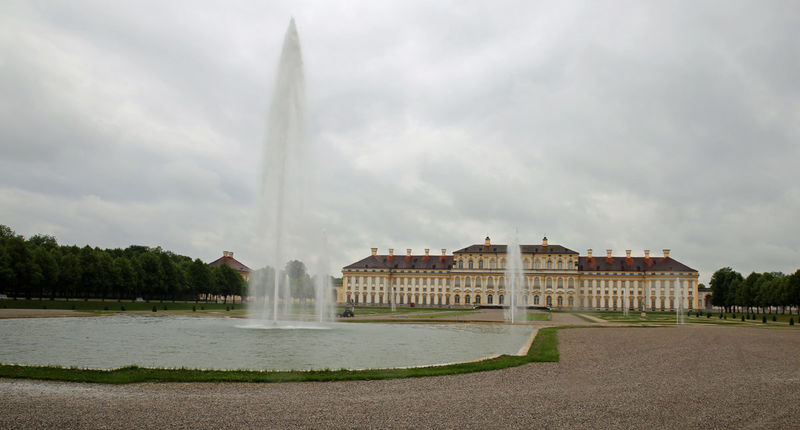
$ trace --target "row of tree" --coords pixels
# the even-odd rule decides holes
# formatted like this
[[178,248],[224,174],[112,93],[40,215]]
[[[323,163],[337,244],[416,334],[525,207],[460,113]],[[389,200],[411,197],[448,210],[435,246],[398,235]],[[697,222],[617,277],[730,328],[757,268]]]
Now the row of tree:
[[12,297],[31,298],[35,297],[62,298],[134,299],[139,297],[149,300],[207,300],[219,297],[226,301],[231,297],[241,296],[245,294],[246,283],[235,270],[225,265],[212,267],[196,259],[155,248],[134,245],[124,249],[106,249],[59,245],[53,236],[39,234],[26,239],[5,225],[0,225],[0,292]]
[[710,281],[710,287],[712,291],[712,304],[723,308],[727,311],[766,312],[777,310],[791,313],[793,308],[800,308],[800,269],[790,275],[777,272],[752,273],[745,277],[728,266],[716,271]]

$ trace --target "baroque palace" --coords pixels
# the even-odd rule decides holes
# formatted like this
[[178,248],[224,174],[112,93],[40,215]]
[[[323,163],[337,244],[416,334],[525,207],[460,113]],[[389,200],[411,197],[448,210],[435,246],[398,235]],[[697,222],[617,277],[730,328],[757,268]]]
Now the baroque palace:
[[[613,256],[610,248],[605,255],[594,256],[590,248],[585,257],[563,246],[548,244],[546,236],[539,245],[521,245],[523,281],[516,302],[528,306],[543,306],[568,309],[606,309],[673,310],[680,306],[684,309],[698,309],[698,272],[671,258],[669,250],[664,248],[662,257],[651,256],[647,249],[642,257],[633,257],[628,249],[625,256]],[[342,285],[337,288],[337,302],[373,305],[390,305],[392,300],[398,305],[431,306],[499,306],[510,303],[506,287],[507,245],[494,245],[487,236],[484,243],[469,246],[448,255],[443,248],[440,255],[430,255],[428,248],[423,255],[412,255],[411,249],[406,249],[406,255],[395,255],[391,248],[386,255],[379,255],[376,248],[371,248],[371,255],[342,269],[343,276]]]

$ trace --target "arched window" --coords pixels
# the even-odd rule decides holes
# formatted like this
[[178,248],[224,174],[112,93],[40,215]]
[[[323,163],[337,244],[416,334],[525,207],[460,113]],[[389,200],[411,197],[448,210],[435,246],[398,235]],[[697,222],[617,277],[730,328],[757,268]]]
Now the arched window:
[[482,284],[481,279],[479,276],[476,280],[475,284],[476,288],[481,288]]
[[469,277],[465,278],[465,286],[466,288],[470,288],[471,286],[471,279],[472,278]]
[[525,269],[529,269],[530,267],[530,261],[527,257],[524,261],[524,267]]
[[487,283],[487,285],[489,288],[493,288],[494,286],[493,277],[489,277]]
[[569,278],[568,284],[569,288],[574,288],[575,284],[574,285],[574,280],[573,278]]
[[563,288],[564,284],[563,286],[563,278],[558,278],[557,284],[558,288]]
[[547,296],[546,298],[546,302],[547,306],[552,306],[552,296]]
[[535,261],[534,266],[535,264],[535,269],[540,269],[540,260],[538,259],[533,260]]
[[546,283],[546,288],[551,289],[552,287],[552,278],[547,278]]
[[454,297],[454,302],[456,305],[460,304],[460,297],[457,293]]
[[484,263],[483,259],[480,259],[478,262],[478,267],[479,269],[483,269],[484,265],[483,263]]
[[570,260],[568,263],[568,269],[572,270],[573,268],[573,261]]
[[499,295],[499,301],[498,303],[502,305],[503,303],[504,305],[504,295]]
[[540,296],[536,295],[534,297],[534,305],[538,305],[539,303],[539,297]]
[[557,264],[557,268],[560,269],[564,268],[563,267],[563,262],[560,260],[558,260]]
[[571,295],[568,299],[568,303],[570,307],[573,307],[574,305],[574,300],[572,296]]
[[470,304],[470,295],[466,294],[464,300],[465,304]]
[[460,277],[457,277],[456,276],[454,285],[456,288],[460,288],[461,284]]
[[481,301],[481,299],[480,295],[476,295],[474,300],[474,304],[477,305],[479,305]]
[[502,269],[505,269],[506,267],[506,260],[504,257],[501,261],[502,265]]
[[473,269],[473,262],[474,261],[470,260],[468,262],[468,267],[469,269]]
[[495,268],[495,263],[496,263],[494,259],[490,260],[490,268],[493,269]]
[[488,294],[487,297],[487,304],[493,304],[493,296],[492,294]]
[[551,260],[548,260],[547,263],[547,269],[552,269],[552,267],[553,265]]
[[458,263],[458,267],[459,269],[463,269],[463,260],[459,260]]
[[539,277],[535,277],[534,280],[534,288],[541,288],[540,279]]
[[504,288],[505,281],[504,283],[504,281],[505,277],[500,277],[499,280],[499,284],[498,282],[499,288]]
[[557,303],[559,307],[563,306],[563,297],[559,296],[557,299]]

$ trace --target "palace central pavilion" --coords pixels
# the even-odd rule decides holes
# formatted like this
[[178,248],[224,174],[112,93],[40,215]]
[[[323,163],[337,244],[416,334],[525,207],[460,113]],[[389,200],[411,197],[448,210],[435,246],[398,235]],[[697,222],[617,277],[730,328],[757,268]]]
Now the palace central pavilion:
[[[563,246],[548,244],[546,236],[539,245],[520,245],[523,277],[522,287],[516,302],[528,306],[546,306],[555,308],[668,310],[698,308],[698,271],[671,258],[668,249],[663,250],[663,257],[654,257],[645,249],[644,256],[633,257],[628,249],[625,256],[613,256],[609,249],[604,256],[594,256],[590,248],[585,257]],[[395,255],[391,248],[386,255],[378,254],[377,248],[371,248],[371,255],[342,269],[343,281],[337,292],[337,302],[370,305],[389,305],[393,300],[396,305],[447,306],[503,305],[511,302],[506,287],[507,245],[495,245],[487,237],[484,243],[469,246],[448,255],[443,248],[440,255],[430,255],[428,248],[423,255],[413,255],[409,248],[405,255]]]

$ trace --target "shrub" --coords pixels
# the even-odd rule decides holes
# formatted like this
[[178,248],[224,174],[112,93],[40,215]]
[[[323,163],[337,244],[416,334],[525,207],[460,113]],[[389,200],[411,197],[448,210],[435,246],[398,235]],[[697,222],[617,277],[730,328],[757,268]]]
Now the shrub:
[[163,305],[163,310],[167,310],[167,305]]
[[775,322],[777,321],[776,315],[773,315],[772,317],[772,321]]
[[719,315],[719,319],[723,319],[723,313],[720,313]]
[[48,306],[44,305],[43,304],[42,309],[47,309],[47,307]]
[[228,306],[226,306],[226,311],[230,311],[230,307]]
[[[736,319],[736,315],[735,312],[732,316],[732,319]],[[742,315],[742,318],[744,318],[744,315]]]
[[192,307],[192,311],[195,312],[196,310],[196,306],[193,305]]
[[205,310],[203,305],[202,307],[201,305],[201,310]]
[[763,316],[762,317],[762,323],[767,323],[767,319],[765,315]]
[[73,304],[71,307],[72,310],[75,310],[76,308],[75,304],[74,306]]
[[157,312],[157,306],[153,306],[152,308],[152,312]]
[[794,324],[794,318],[792,317],[790,317],[789,324],[791,326],[795,325]]
[[104,311],[108,311],[109,309],[109,307],[108,306],[104,306]]
[[710,312],[706,314],[706,317],[709,318],[711,317],[711,313]]
[[121,311],[126,311],[126,309],[124,305],[121,306]]

